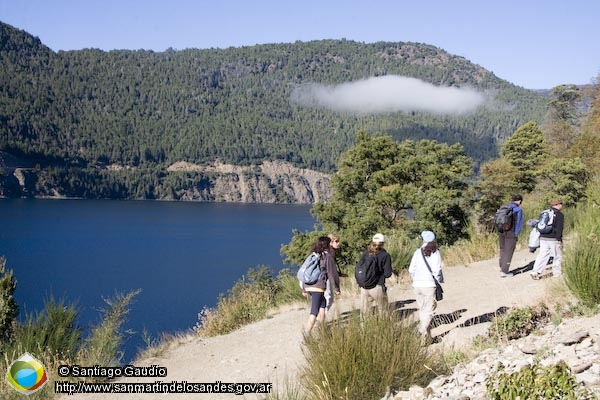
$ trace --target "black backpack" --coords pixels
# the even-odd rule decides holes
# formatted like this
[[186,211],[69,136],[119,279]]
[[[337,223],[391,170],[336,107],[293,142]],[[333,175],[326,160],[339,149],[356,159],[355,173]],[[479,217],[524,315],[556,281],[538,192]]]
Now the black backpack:
[[355,268],[355,277],[358,284],[361,288],[370,289],[376,286],[379,281],[381,274],[378,265],[376,256],[366,252],[360,259],[357,264]]
[[508,231],[512,229],[513,219],[513,207],[512,203],[501,206],[496,212],[494,221],[494,225],[497,231],[502,233]]

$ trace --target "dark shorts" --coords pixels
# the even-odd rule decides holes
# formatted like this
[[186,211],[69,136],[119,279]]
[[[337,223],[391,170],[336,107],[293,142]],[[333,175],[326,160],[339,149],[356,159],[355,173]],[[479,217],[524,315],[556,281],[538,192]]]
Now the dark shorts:
[[326,308],[326,300],[324,294],[324,292],[309,292],[311,295],[311,308],[310,315],[312,315],[317,316],[320,308]]

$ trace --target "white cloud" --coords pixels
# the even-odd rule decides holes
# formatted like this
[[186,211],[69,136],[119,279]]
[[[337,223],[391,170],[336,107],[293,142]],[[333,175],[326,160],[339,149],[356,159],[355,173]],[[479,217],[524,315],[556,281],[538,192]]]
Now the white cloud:
[[374,77],[354,82],[345,83],[335,86],[329,86],[317,84],[305,84],[294,89],[291,96],[291,100],[299,105],[324,108],[339,112],[370,114],[419,111],[440,114],[459,114],[471,112],[484,103],[485,97],[475,90],[455,87],[439,87],[415,78],[391,75],[391,76]]

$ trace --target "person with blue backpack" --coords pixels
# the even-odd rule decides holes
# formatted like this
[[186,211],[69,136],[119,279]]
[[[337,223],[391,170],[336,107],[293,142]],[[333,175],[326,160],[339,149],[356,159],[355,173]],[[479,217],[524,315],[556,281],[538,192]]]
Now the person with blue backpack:
[[[523,198],[519,193],[512,196],[512,202],[507,205],[500,208],[496,215],[496,227],[498,228],[499,242],[499,258],[500,276],[504,278],[514,276],[510,271],[510,266],[517,242],[518,236],[521,231],[523,223],[523,213],[521,207]],[[506,215],[502,215],[501,211],[507,209]],[[501,218],[505,218],[504,222]]]
[[562,212],[563,204],[562,200],[558,199],[553,199],[550,203],[551,208],[543,213],[548,211],[550,215],[549,220],[545,222],[545,229],[538,227],[538,231],[540,228],[540,251],[537,256],[530,274],[533,280],[539,280],[547,265],[551,256],[553,256],[552,267],[552,277],[560,277],[562,273],[561,265],[562,261],[563,227],[564,229],[564,216]]
[[321,324],[325,321],[326,303],[325,292],[329,281],[332,291],[336,295],[340,295],[340,284],[339,277],[335,261],[333,255],[329,252],[331,240],[328,236],[323,236],[318,238],[316,243],[311,251],[319,256],[319,267],[320,273],[316,281],[312,284],[302,283],[303,292],[311,296],[311,307],[310,312],[306,326],[305,333],[310,333],[318,320]]

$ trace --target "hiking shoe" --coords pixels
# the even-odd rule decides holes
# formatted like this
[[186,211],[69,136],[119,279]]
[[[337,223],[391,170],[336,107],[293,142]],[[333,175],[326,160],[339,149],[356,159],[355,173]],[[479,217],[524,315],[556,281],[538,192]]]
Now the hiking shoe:
[[511,272],[507,273],[502,273],[501,272],[500,277],[504,278],[505,277],[512,277],[513,275],[513,273],[509,273]]

